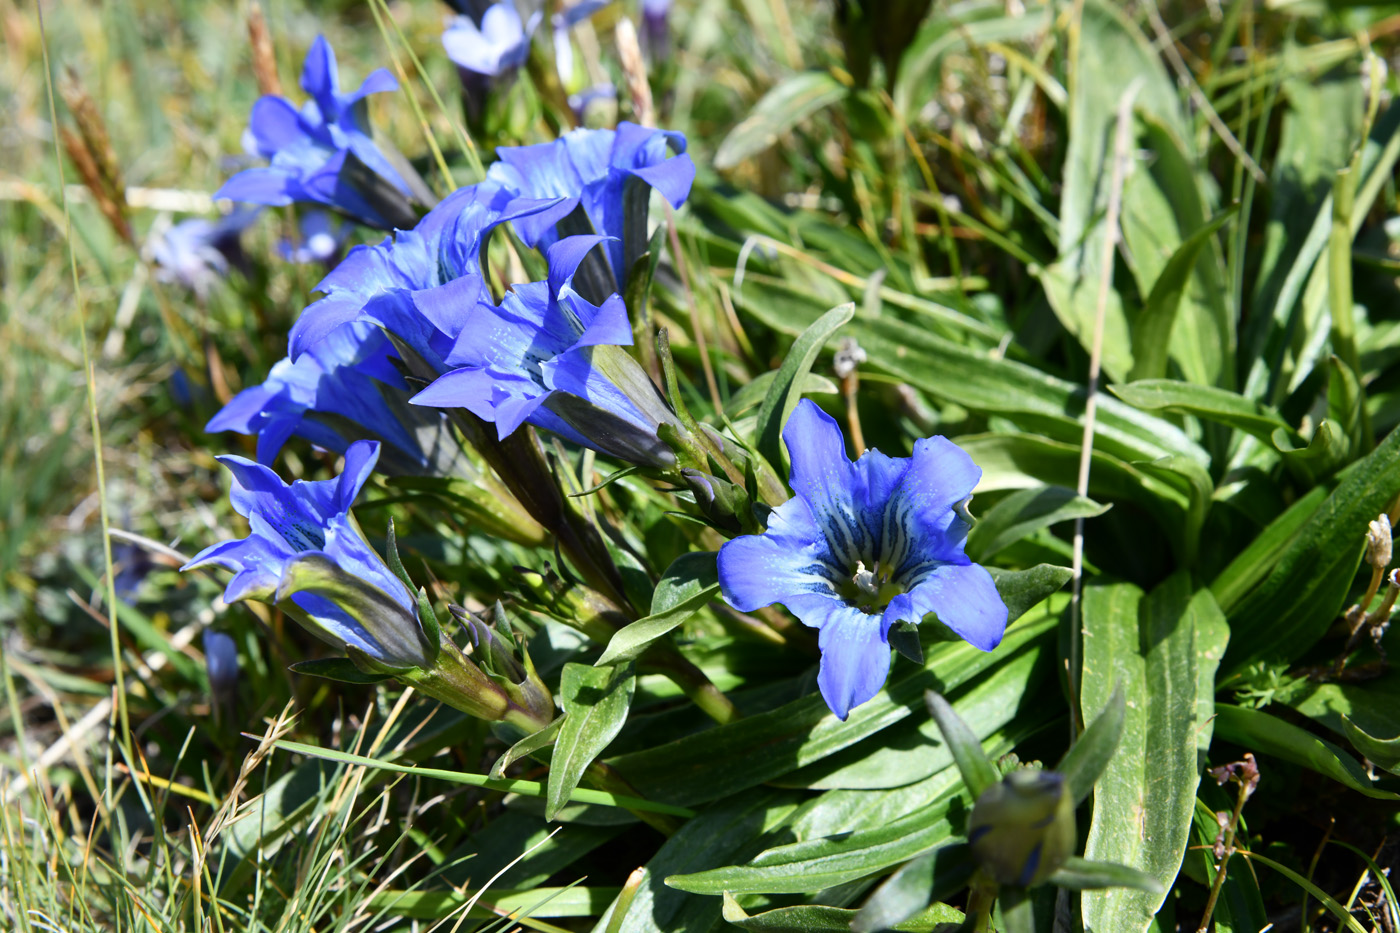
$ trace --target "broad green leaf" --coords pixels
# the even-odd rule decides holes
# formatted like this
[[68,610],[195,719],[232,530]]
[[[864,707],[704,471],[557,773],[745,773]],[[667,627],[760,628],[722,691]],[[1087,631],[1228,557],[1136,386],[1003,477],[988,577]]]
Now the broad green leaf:
[[963,841],[954,835],[948,816],[951,798],[876,828],[833,837],[800,842],[768,849],[746,863],[665,878],[668,886],[694,894],[810,893],[860,878],[915,857],[935,847]]
[[620,732],[626,720],[635,688],[636,678],[631,663],[602,668],[573,662],[564,664],[560,689],[564,718],[551,760],[548,785],[546,819],[551,820],[572,797],[586,769]]
[[[1196,621],[1188,573],[1179,571],[1146,596],[1129,583],[1086,587],[1083,612],[1083,674],[1080,699],[1085,718],[1107,706],[1115,683],[1121,681],[1127,701],[1122,739],[1095,789],[1092,822],[1085,848],[1085,859],[1121,863],[1144,871],[1168,889],[1180,868],[1187,842],[1198,781],[1196,738],[1198,704],[1195,635]],[[1113,889],[1080,899],[1086,928],[1121,931],[1145,931],[1163,902],[1164,895],[1135,890]]]
[[[871,789],[899,787],[923,780],[953,765],[953,758],[932,718],[916,722],[906,720],[846,749],[771,782],[784,787]],[[1040,701],[1040,686],[1047,672],[1039,645],[1033,645],[1006,659],[955,696],[951,701],[956,714],[971,728],[991,758],[1007,752],[1042,728],[1054,710],[1052,705]]]
[[[645,864],[645,876],[619,927],[619,933],[672,933],[684,930],[710,930],[720,919],[722,904],[719,898],[696,898],[663,884],[664,879],[677,874],[696,871],[719,864],[748,860],[763,847],[759,839],[782,824],[795,808],[796,792],[757,789],[720,801],[683,825]],[[611,907],[594,928],[597,933],[609,929]]]
[[[735,899],[726,892],[724,896],[722,916],[730,924],[759,933],[850,933],[858,913],[854,910],[820,905],[804,905],[773,909],[754,915],[747,914]],[[886,924],[878,929],[890,929],[904,933],[931,933],[941,927],[950,932],[965,919],[963,913],[944,903],[929,905],[926,896],[924,903],[907,917],[896,923]]]
[[[356,766],[414,775],[420,777],[526,796],[545,797],[545,789],[541,783],[516,779],[495,779],[472,773],[405,765],[301,743],[279,740],[275,746],[284,751]],[[649,801],[641,798],[588,789],[575,789],[569,795],[569,799],[577,802],[649,811],[687,817],[695,816],[693,810],[668,804]]]
[[984,752],[977,737],[940,694],[931,690],[925,692],[925,700],[930,714],[937,724],[959,770],[972,799],[976,801],[986,789],[1000,780],[1000,774]]
[[1199,549],[1201,532],[1213,499],[1215,484],[1207,470],[1197,462],[1186,457],[1175,455],[1151,462],[1136,464],[1143,472],[1168,480],[1179,478],[1185,482],[1187,490],[1187,506],[1181,534],[1183,538],[1181,557],[1184,564],[1194,566]]
[[922,701],[923,691],[934,687],[951,692],[1027,645],[1051,637],[1057,620],[1042,618],[1011,625],[997,651],[988,654],[962,642],[939,643],[929,648],[923,669],[897,666],[885,689],[868,702],[856,707],[845,722],[838,721],[815,692],[771,711],[757,714],[648,750],[626,754],[608,761],[635,787],[655,799],[693,804],[716,800],[773,779],[831,755],[908,717]]
[[1116,887],[1131,888],[1151,895],[1164,896],[1167,890],[1158,879],[1140,870],[1116,863],[1092,861],[1072,856],[1059,871],[1050,877],[1049,883],[1062,887],[1077,890],[1092,890]]
[[1143,379],[1126,385],[1110,386],[1109,390],[1130,405],[1148,411],[1160,410],[1191,415],[1243,431],[1271,446],[1274,431],[1282,430],[1296,438],[1292,430],[1274,409],[1239,394],[1215,387],[1196,385],[1169,379]]
[[1270,755],[1313,770],[1367,796],[1379,799],[1400,800],[1400,795],[1376,788],[1361,765],[1337,746],[1320,738],[1301,728],[1262,711],[1217,703],[1215,731],[1220,738],[1261,754]]
[[614,634],[596,664],[600,666],[610,665],[635,659],[656,641],[688,620],[707,605],[719,592],[715,552],[690,552],[677,558],[659,580],[653,595],[650,615],[628,624]]
[[930,917],[937,918],[938,922],[958,922],[964,919],[962,913],[940,903],[929,904],[936,897],[945,897],[960,885],[960,879],[965,877],[970,860],[966,847],[948,847],[928,853],[910,861],[887,877],[849,922],[849,929],[855,933],[869,933],[889,929],[921,929]]
[[1115,684],[1107,704],[1095,719],[1090,723],[1055,769],[1063,775],[1076,806],[1087,798],[1117,749],[1123,732],[1126,708],[1126,701],[1122,682]]
[[1393,432],[1372,453],[1348,468],[1333,493],[1312,514],[1292,539],[1263,582],[1228,613],[1232,640],[1226,656],[1227,671],[1234,671],[1256,659],[1292,661],[1319,640],[1340,612],[1361,558],[1367,524],[1388,507],[1400,489],[1400,432]]
[[1006,887],[1001,889],[996,901],[995,910],[997,929],[1003,933],[1036,933],[1033,903],[1026,888]]
[[1214,729],[1216,678],[1220,663],[1227,649],[1230,637],[1229,625],[1210,588],[1199,588],[1192,597],[1191,610],[1195,617],[1195,637],[1197,680],[1196,741],[1198,756],[1198,767],[1203,767],[1211,744]]
[[1129,174],[1124,193],[1123,232],[1127,258],[1145,303],[1132,322],[1133,379],[1166,376],[1169,355],[1189,383],[1234,385],[1234,320],[1227,303],[1228,287],[1215,234],[1230,218],[1236,208],[1228,208],[1212,218],[1202,189],[1213,189],[1182,138],[1156,114],[1138,111],[1141,146],[1155,157]]
[[[1374,763],[1394,772],[1394,765],[1387,763],[1389,756],[1385,749],[1394,747],[1392,740],[1373,738],[1377,736],[1400,736],[1400,675],[1391,672],[1379,678],[1362,683],[1302,683],[1282,702],[1304,715],[1351,740],[1354,748]],[[1359,734],[1353,739],[1353,731]]]
[[837,330],[850,321],[854,313],[854,303],[847,303],[831,309],[802,333],[793,344],[779,369],[759,410],[755,432],[758,450],[774,468],[786,474],[787,457],[782,442],[782,430],[800,398],[800,390],[816,359],[827,341]]
[[848,87],[829,71],[808,71],[788,78],[770,90],[754,106],[749,116],[733,129],[721,144],[714,157],[714,167],[722,171],[728,169],[776,144],[781,137],[816,112],[841,100],[849,93]]
[[975,562],[984,562],[1006,547],[1042,528],[1077,518],[1091,518],[1102,514],[1110,507],[1076,495],[1072,489],[1058,486],[1040,486],[1016,491],[999,502],[980,517],[968,535],[966,553]]

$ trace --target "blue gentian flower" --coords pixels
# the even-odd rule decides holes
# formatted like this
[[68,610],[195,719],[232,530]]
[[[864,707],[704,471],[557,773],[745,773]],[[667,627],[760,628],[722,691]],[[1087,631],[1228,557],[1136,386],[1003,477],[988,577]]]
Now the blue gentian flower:
[[251,532],[246,538],[218,543],[199,553],[182,571],[214,563],[236,572],[223,594],[226,602],[250,599],[279,603],[314,635],[355,657],[395,670],[430,667],[436,655],[418,619],[417,599],[369,545],[348,511],[375,465],[381,445],[363,440],[347,448],[343,473],[334,480],[286,484],[267,467],[234,455],[218,458],[235,477],[230,497],[234,510],[248,519]]
[[596,236],[574,236],[558,241],[548,248],[549,281],[514,285],[498,306],[481,299],[473,306],[445,363],[453,368],[412,399],[415,404],[467,409],[485,421],[495,423],[500,439],[509,436],[525,421],[574,441],[633,462],[665,467],[675,462],[672,452],[656,435],[659,423],[676,421],[641,367],[623,352],[607,353],[606,349],[632,344],[632,333],[625,303],[615,293],[596,306],[574,290],[574,277],[587,254],[607,238]]
[[528,21],[523,21],[512,0],[500,0],[487,8],[478,21],[467,15],[455,17],[442,35],[442,43],[448,56],[458,67],[474,74],[496,78],[509,73],[524,64],[529,54],[531,37],[542,15],[538,10]]
[[228,633],[207,627],[201,636],[205,657],[206,670],[212,692],[217,699],[229,698],[236,689],[239,673],[239,662],[236,642]]
[[246,388],[231,400],[205,427],[210,432],[230,430],[258,437],[257,459],[270,465],[288,439],[296,435],[322,448],[343,454],[355,440],[378,439],[388,445],[386,471],[397,474],[424,472],[432,460],[426,450],[442,432],[442,415],[406,404],[413,392],[392,361],[394,354],[390,340],[372,323],[352,321],[339,326],[296,360],[284,359],[275,364],[263,384]]
[[963,551],[969,526],[954,507],[970,496],[982,473],[967,454],[943,436],[917,440],[912,458],[894,458],[869,450],[852,464],[839,425],[810,400],[802,399],[782,432],[791,460],[790,483],[796,496],[773,511],[765,534],[738,537],[723,545],[717,558],[722,593],[731,606],[746,612],[780,602],[806,625],[819,629],[821,660],[818,685],[831,710],[844,721],[852,708],[872,698],[883,686],[890,668],[889,630],[898,621],[918,623],[929,613],[977,648],[988,651],[1000,643],[1009,615],[988,571],[969,560]]
[[347,321],[367,321],[389,330],[437,373],[448,371],[444,360],[484,286],[478,258],[487,237],[498,224],[537,214],[556,220],[571,207],[561,199],[534,200],[520,197],[493,184],[482,183],[453,192],[409,230],[403,230],[373,246],[357,246],[316,288],[326,296],[305,309],[290,331],[289,354],[294,361]]
[[300,264],[319,263],[330,266],[338,256],[351,231],[349,225],[342,222],[330,212],[318,210],[309,210],[299,214],[297,221],[299,238],[295,241],[285,239],[280,242],[278,248],[279,253],[285,260]]
[[244,143],[250,154],[269,160],[270,166],[243,170],[224,184],[214,197],[267,205],[288,205],[299,201],[321,204],[368,225],[384,229],[411,225],[414,215],[409,204],[416,196],[415,190],[369,135],[366,98],[370,94],[397,90],[397,81],[384,68],[372,72],[354,93],[340,95],[335,54],[324,37],[318,36],[309,50],[301,78],[301,87],[312,97],[298,110],[288,99],[274,95],[263,96],[254,104]]
[[582,124],[587,121],[590,109],[597,109],[599,120],[609,113],[608,122],[615,118],[617,91],[616,86],[609,82],[589,86],[580,92],[569,94],[568,103],[578,122]]
[[236,264],[243,260],[239,236],[259,215],[260,209],[239,209],[216,220],[191,218],[174,225],[163,233],[150,239],[151,256],[157,267],[156,276],[159,281],[176,282],[192,290],[203,301],[213,283],[226,274],[231,263]]
[[641,0],[642,35],[645,49],[653,60],[665,58],[669,50],[669,14],[673,0]]
[[581,0],[551,17],[556,70],[562,83],[567,87],[574,85],[574,58],[572,44],[569,34],[574,27],[590,18],[601,9],[611,4],[612,0]]
[[[562,224],[555,211],[517,219],[514,226],[526,244],[546,248],[564,235],[594,233],[615,238],[607,245],[607,260],[613,276],[610,290],[623,290],[633,262],[647,249],[647,188],[654,188],[674,207],[680,207],[688,196],[695,177],[695,165],[686,153],[685,135],[623,122],[614,130],[576,129],[549,143],[519,147],[502,147],[497,150],[500,161],[490,167],[487,179],[522,197],[538,199],[564,199],[566,221]],[[589,296],[600,301],[602,295]]]

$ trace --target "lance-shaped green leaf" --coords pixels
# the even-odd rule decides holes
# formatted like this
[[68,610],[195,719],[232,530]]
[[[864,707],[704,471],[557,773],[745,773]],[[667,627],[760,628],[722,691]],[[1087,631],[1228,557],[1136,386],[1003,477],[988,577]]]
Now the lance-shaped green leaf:
[[552,819],[569,800],[588,766],[612,742],[626,721],[636,683],[634,671],[630,664],[607,667],[571,663],[564,665],[560,690],[565,716],[551,761],[545,818]]
[[1111,507],[1077,495],[1069,488],[1057,486],[1041,486],[1014,491],[981,516],[968,535],[966,554],[975,562],[984,562],[1005,548],[1043,528],[1068,520],[1097,517]]
[[986,789],[1000,780],[1000,774],[983,750],[976,736],[941,695],[931,690],[925,692],[925,700],[930,713],[936,722],[959,770],[968,791],[974,801],[978,799]]
[[1275,409],[1238,394],[1218,387],[1196,385],[1168,379],[1142,379],[1126,385],[1109,386],[1109,390],[1128,404],[1145,411],[1161,411],[1186,414],[1241,430],[1270,445],[1275,431],[1282,430],[1286,436],[1296,439],[1296,435]]
[[682,624],[703,608],[719,591],[716,554],[712,552],[693,552],[682,555],[674,561],[659,581],[652,597],[651,614],[618,630],[597,662],[598,666],[611,665],[635,659],[654,642]]
[[874,892],[851,920],[849,927],[853,933],[875,933],[882,930],[911,928],[930,919],[940,922],[961,922],[962,914],[944,904],[929,902],[951,895],[963,887],[975,866],[966,845],[952,845],[936,849],[910,861],[891,874]]
[[506,768],[522,758],[532,755],[554,743],[560,734],[566,715],[558,716],[546,727],[523,737],[502,754],[493,766],[490,773],[491,777],[497,779],[503,778]]
[[[755,933],[850,933],[858,914],[856,910],[818,905],[802,905],[773,909],[752,915],[748,914],[727,891],[724,896],[722,915],[726,922]],[[964,919],[962,912],[948,905],[939,903],[930,906],[926,903],[908,917],[880,928],[911,933],[928,933],[939,926],[960,924]]]
[[745,120],[735,126],[721,144],[715,156],[715,168],[722,170],[732,168],[750,156],[757,154],[776,144],[780,137],[809,116],[845,97],[849,92],[849,88],[828,71],[808,71],[789,77],[768,91]]
[[1376,738],[1355,725],[1350,718],[1343,716],[1342,720],[1347,737],[1357,751],[1361,752],[1367,759],[1379,767],[1393,773],[1400,774],[1400,736],[1387,739]]
[[318,677],[340,682],[365,685],[378,683],[391,679],[392,675],[369,673],[363,671],[347,658],[323,658],[292,663],[288,669],[298,674]]
[[1015,619],[1062,588],[1072,577],[1072,568],[1042,563],[1022,571],[1010,571],[993,567],[988,568],[993,578],[999,594],[1008,608],[1010,618]]
[[853,318],[855,306],[852,301],[831,309],[803,332],[792,345],[759,409],[755,431],[758,450],[774,468],[786,473],[787,456],[781,438],[783,428],[801,396],[801,388],[818,355],[828,339],[840,328]]
[[1048,879],[1051,884],[1075,890],[1092,890],[1116,887],[1130,888],[1156,895],[1165,895],[1165,888],[1156,878],[1137,869],[1117,863],[1094,861],[1076,857],[1072,857]]
[[[372,640],[374,653],[364,652],[378,665],[390,670],[430,667],[438,646],[429,646],[419,620],[387,592],[363,579],[349,574],[322,553],[310,551],[301,554],[286,564],[275,597],[276,603],[282,603],[295,594],[308,593],[325,598],[350,617]],[[357,646],[343,642],[339,635],[307,615],[313,631],[332,644],[351,652]]]
[[[1189,575],[1181,570],[1146,596],[1130,583],[1086,587],[1083,616],[1083,671],[1081,702],[1086,719],[1107,707],[1116,683],[1121,681],[1127,701],[1122,741],[1095,788],[1092,823],[1085,847],[1085,858],[1124,863],[1153,875],[1165,887],[1176,877],[1185,851],[1199,778],[1197,767],[1198,660],[1195,643],[1196,621]],[[1129,889],[1115,889],[1080,899],[1086,928],[1120,931],[1145,931],[1163,902],[1164,895]]]
[[1086,799],[1116,751],[1122,736],[1125,718],[1126,699],[1121,681],[1115,684],[1112,695],[1103,710],[1085,730],[1073,746],[1064,756],[1056,768],[1064,777],[1073,803],[1077,805]]

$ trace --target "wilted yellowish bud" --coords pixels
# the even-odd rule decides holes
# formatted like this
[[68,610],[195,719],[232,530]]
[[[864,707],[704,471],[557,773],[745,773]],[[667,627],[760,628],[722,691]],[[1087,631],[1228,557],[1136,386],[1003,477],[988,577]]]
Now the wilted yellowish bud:
[[1382,513],[1376,519],[1369,523],[1367,539],[1366,561],[1376,569],[1384,570],[1390,565],[1392,558],[1392,530],[1389,518],[1386,513]]
[[1072,800],[1061,775],[1054,772],[1024,770],[1013,772],[981,794],[973,809],[968,828],[968,837],[972,851],[984,872],[999,884],[1028,888],[1042,882],[1061,867],[1074,851],[1077,839]]

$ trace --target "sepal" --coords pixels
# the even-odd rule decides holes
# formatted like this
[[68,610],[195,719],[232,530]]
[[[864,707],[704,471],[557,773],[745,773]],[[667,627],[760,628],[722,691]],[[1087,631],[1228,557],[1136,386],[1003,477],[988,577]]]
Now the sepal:
[[385,673],[381,674],[367,673],[348,658],[323,658],[297,662],[290,665],[288,669],[297,674],[317,677],[344,683],[367,685],[379,683],[392,678],[393,674]]

